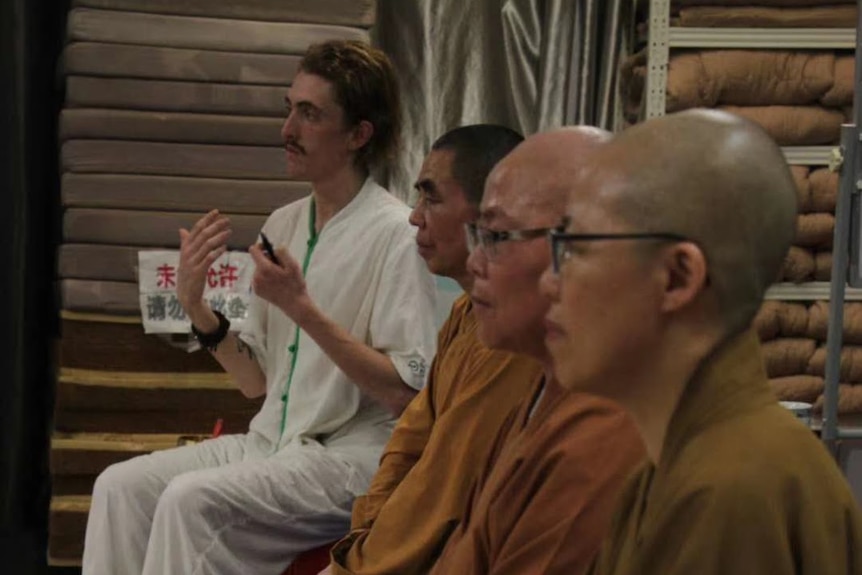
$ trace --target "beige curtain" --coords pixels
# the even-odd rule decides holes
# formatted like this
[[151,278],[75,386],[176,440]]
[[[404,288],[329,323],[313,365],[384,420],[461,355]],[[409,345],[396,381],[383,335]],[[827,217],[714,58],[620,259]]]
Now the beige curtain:
[[410,186],[431,143],[443,132],[460,125],[479,122],[501,123],[526,134],[561,125],[585,123],[612,129],[616,121],[617,68],[622,54],[627,50],[632,0],[379,0],[374,39],[393,59],[402,83],[405,125],[402,160],[390,176],[390,188],[398,194],[409,198]]

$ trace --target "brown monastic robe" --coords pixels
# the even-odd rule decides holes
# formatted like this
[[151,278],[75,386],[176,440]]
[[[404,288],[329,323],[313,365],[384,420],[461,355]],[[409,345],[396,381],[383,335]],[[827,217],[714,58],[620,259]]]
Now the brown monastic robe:
[[670,422],[658,465],[648,464],[632,479],[623,495],[609,535],[592,571],[593,575],[761,575],[862,575],[862,519],[857,505],[837,465],[811,431],[777,403],[768,386],[755,333],[749,332],[732,338],[708,357],[686,388]]
[[469,298],[465,295],[457,300],[438,338],[438,349],[427,385],[404,411],[383,454],[380,467],[366,495],[357,499],[353,507],[352,532],[333,549],[331,571],[336,574],[399,574],[426,573],[466,510],[471,489],[491,452],[499,429],[508,415],[542,377],[542,370],[538,363],[529,358],[488,349],[477,339],[477,323]]
[[432,572],[436,575],[558,574],[577,575],[588,568],[606,532],[620,492],[627,479],[644,459],[645,451],[632,420],[614,403],[584,394],[568,393],[550,381],[534,389],[507,423],[499,439],[499,458],[486,464],[486,475],[473,499],[470,512],[452,537]]

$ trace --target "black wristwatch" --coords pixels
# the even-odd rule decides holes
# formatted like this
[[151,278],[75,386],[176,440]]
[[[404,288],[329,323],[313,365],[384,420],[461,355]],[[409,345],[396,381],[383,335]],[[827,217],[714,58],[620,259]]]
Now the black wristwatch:
[[218,329],[211,333],[204,333],[200,331],[192,324],[191,329],[196,339],[200,342],[201,346],[211,352],[214,352],[227,335],[230,327],[230,321],[220,311],[214,310],[213,311],[219,321]]

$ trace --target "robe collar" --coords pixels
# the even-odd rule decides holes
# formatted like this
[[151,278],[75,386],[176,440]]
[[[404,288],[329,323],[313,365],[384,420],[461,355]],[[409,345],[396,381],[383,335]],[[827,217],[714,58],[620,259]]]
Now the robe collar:
[[721,343],[703,360],[686,386],[669,424],[662,451],[659,467],[664,468],[672,464],[692,437],[725,420],[776,403],[777,400],[768,385],[768,381],[762,359],[758,337],[751,328],[741,333],[729,337]]

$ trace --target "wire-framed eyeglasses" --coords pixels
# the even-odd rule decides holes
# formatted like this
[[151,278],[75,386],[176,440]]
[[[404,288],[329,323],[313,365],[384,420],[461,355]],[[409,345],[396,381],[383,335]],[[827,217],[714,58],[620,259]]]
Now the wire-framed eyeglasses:
[[553,228],[540,228],[521,230],[513,230],[501,231],[488,229],[480,226],[475,223],[466,223],[465,230],[467,239],[468,249],[471,253],[478,248],[481,248],[488,259],[494,259],[498,254],[498,245],[503,242],[520,241],[525,241],[547,236]]
[[572,257],[573,251],[572,246],[579,242],[622,240],[651,240],[675,242],[692,241],[683,235],[665,232],[604,233],[582,234],[564,232],[564,225],[551,230],[549,234],[552,260],[552,267],[554,274],[559,274],[562,265]]

